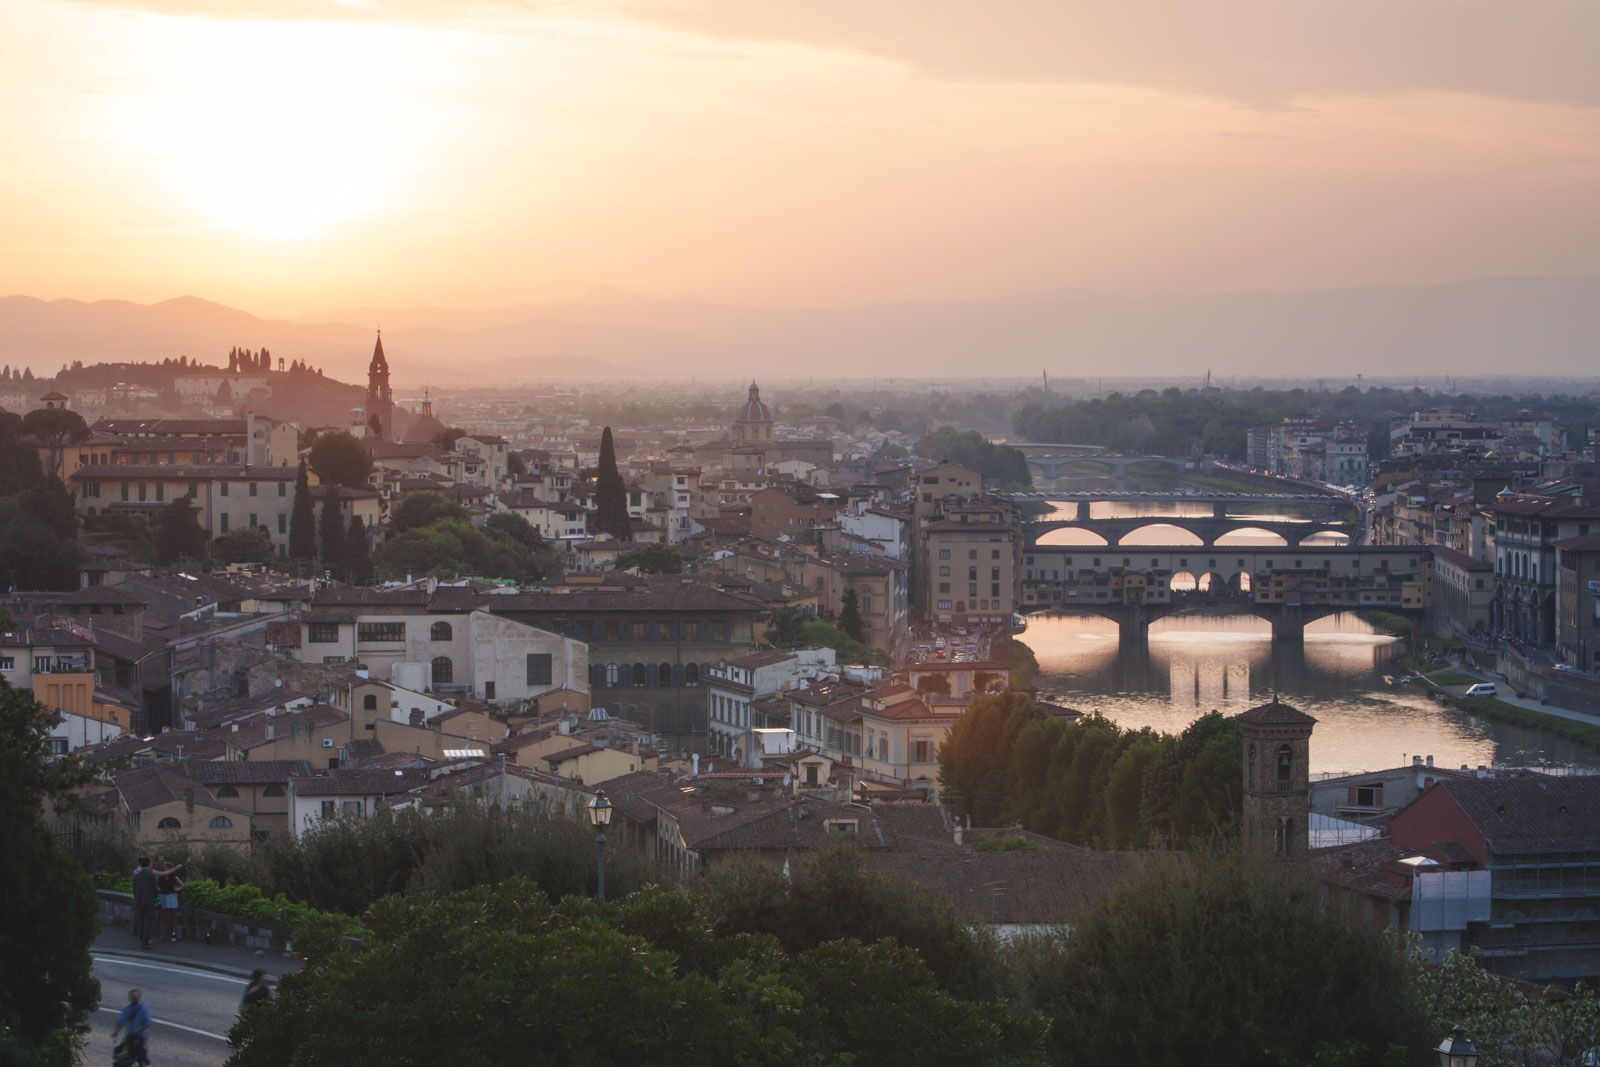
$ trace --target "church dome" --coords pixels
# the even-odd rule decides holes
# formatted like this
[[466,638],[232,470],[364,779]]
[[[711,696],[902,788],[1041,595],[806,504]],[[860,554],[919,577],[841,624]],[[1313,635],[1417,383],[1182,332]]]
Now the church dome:
[[749,388],[748,399],[739,411],[736,419],[740,422],[768,422],[772,421],[771,413],[767,405],[761,401],[757,384],[752,382]]

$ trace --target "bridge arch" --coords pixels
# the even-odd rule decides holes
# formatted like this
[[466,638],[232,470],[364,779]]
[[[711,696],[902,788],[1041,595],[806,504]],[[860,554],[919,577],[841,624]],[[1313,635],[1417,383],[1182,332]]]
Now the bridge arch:
[[1171,522],[1174,517],[1152,517],[1152,521],[1146,522],[1123,531],[1112,543],[1119,545],[1172,545],[1205,546],[1206,540],[1180,520]]
[[[1217,547],[1238,546],[1260,546],[1269,544],[1273,546],[1289,546],[1289,539],[1283,533],[1257,526],[1246,525],[1232,529],[1221,535],[1213,542]],[[1263,538],[1272,538],[1271,542],[1260,540]]]
[[1187,570],[1178,570],[1171,575],[1168,585],[1171,592],[1176,593],[1192,592],[1198,589],[1198,580],[1195,574]]
[[1093,530],[1071,524],[1054,525],[1041,534],[1034,543],[1039,546],[1077,546],[1094,547],[1111,546],[1112,542],[1105,536]]

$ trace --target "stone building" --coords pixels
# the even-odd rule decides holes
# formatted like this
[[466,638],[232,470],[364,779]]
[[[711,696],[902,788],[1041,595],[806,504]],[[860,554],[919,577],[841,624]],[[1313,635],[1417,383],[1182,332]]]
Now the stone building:
[[1270,703],[1258,706],[1238,715],[1244,751],[1243,847],[1248,851],[1287,858],[1302,856],[1306,853],[1310,803],[1308,763],[1310,738],[1316,719],[1282,702],[1275,696]]

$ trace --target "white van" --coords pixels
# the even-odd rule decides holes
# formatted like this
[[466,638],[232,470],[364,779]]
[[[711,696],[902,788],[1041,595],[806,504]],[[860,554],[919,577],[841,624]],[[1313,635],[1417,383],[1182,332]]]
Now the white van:
[[1493,683],[1485,682],[1481,682],[1472,685],[1467,688],[1464,693],[1464,697],[1493,697],[1497,695],[1497,686]]

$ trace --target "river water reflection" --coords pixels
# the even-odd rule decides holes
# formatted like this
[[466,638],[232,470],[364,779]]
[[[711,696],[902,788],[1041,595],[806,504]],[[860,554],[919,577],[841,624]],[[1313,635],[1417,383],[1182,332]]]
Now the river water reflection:
[[1413,687],[1389,687],[1381,679],[1399,652],[1398,641],[1379,634],[1355,616],[1339,616],[1308,625],[1304,646],[1273,645],[1268,622],[1250,617],[1179,616],[1159,621],[1150,628],[1148,655],[1122,653],[1113,622],[1093,617],[1033,615],[1021,639],[1034,650],[1041,668],[1040,690],[1057,694],[1062,702],[1085,711],[1095,711],[1125,727],[1176,733],[1209,709],[1234,714],[1272,697],[1273,691],[1319,720],[1310,746],[1313,772],[1371,770],[1408,763],[1412,755],[1431,755],[1443,766],[1491,764],[1600,766],[1600,752],[1544,732],[1493,722],[1436,704]]

